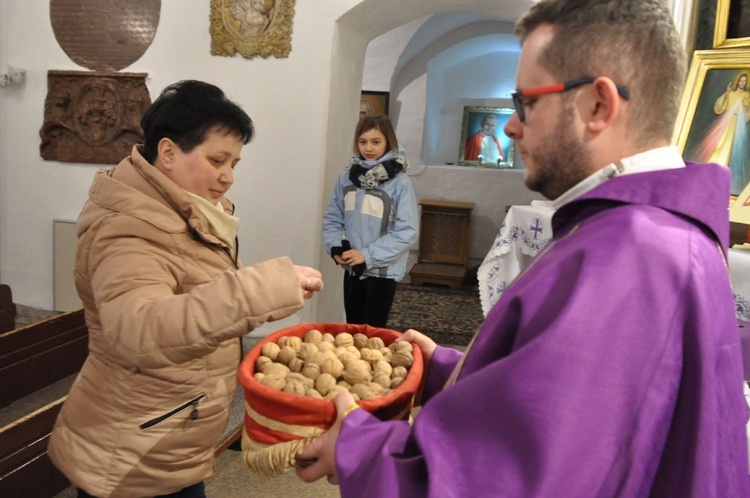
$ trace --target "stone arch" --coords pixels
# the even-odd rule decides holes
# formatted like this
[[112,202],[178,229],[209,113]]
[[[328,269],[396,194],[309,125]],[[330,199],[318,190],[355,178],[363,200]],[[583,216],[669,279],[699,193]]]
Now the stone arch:
[[[475,12],[489,15],[512,22],[517,19],[533,5],[533,0],[436,0],[413,2],[404,2],[400,0],[363,0],[340,16],[334,28],[332,47],[325,141],[324,171],[321,179],[323,196],[319,203],[321,213],[331,195],[333,184],[349,156],[349,147],[341,144],[349,144],[358,114],[364,60],[368,43],[378,36],[398,26],[427,15],[450,12]],[[329,255],[322,251],[318,265],[324,272],[323,276],[328,291],[320,294],[317,305],[317,315],[333,319],[344,314],[341,297],[342,279],[340,272],[334,272],[327,263]],[[319,247],[321,235],[317,240]]]

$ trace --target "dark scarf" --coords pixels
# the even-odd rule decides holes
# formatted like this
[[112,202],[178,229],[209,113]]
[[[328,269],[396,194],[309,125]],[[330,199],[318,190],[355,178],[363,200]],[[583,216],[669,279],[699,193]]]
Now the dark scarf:
[[385,159],[386,155],[382,161],[369,168],[367,166],[368,161],[364,161],[358,157],[354,157],[347,168],[350,181],[359,188],[367,190],[376,188],[382,183],[391,179],[401,172],[406,170],[409,165],[408,161],[403,155],[392,159]]

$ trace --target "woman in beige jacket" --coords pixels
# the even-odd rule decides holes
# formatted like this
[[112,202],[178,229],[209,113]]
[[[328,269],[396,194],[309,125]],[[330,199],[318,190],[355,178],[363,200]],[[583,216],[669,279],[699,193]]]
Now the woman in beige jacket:
[[213,85],[196,81],[183,81],[167,87],[143,115],[144,145],[137,148],[115,168],[98,171],[76,225],[78,241],[74,282],[84,305],[89,337],[89,354],[55,424],[49,447],[50,458],[79,490],[79,496],[112,497],[205,496],[203,481],[213,473],[213,449],[225,426],[236,385],[236,372],[241,355],[240,337],[266,321],[278,320],[295,312],[323,285],[318,270],[295,265],[285,257],[242,268],[238,257],[237,232],[239,221],[232,216],[233,206],[224,196],[231,184],[242,147],[254,137],[253,123],[247,114]]

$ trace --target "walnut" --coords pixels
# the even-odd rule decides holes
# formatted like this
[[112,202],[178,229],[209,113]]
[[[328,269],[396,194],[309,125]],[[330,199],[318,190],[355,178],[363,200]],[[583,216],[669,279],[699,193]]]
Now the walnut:
[[265,376],[266,375],[261,372],[256,372],[253,377],[257,382],[261,382],[261,381]]
[[265,375],[261,380],[261,384],[265,386],[270,387],[277,390],[282,390],[286,384],[284,377],[279,375]]
[[367,361],[359,359],[360,360],[355,360],[346,366],[345,369],[347,369],[352,365],[359,365],[363,368],[368,372],[372,372],[372,368],[370,364]]
[[324,333],[322,337],[322,340],[326,342],[328,342],[335,343],[335,339],[333,335],[330,333]]
[[264,366],[263,373],[267,375],[277,375],[283,377],[287,376],[285,375],[290,372],[289,368],[287,366],[280,363],[271,363]]
[[301,374],[311,379],[317,379],[321,372],[320,369],[320,365],[316,363],[307,362],[303,368]]
[[341,380],[336,384],[343,387],[347,390],[351,390],[352,385],[345,381],[345,380]]
[[384,341],[379,337],[370,337],[367,341],[367,347],[371,349],[379,350],[380,348],[385,347]]
[[397,366],[392,368],[391,378],[401,377],[404,378],[407,376],[408,370],[403,366]]
[[307,388],[313,388],[315,384],[314,379],[309,378],[300,373],[296,373],[292,372],[287,374],[285,378],[287,381],[292,380],[298,381],[304,383]]
[[352,354],[357,358],[361,358],[361,355],[360,350],[353,346],[354,345],[348,345],[350,346],[345,346],[345,349]]
[[273,360],[266,356],[259,356],[256,361],[255,366],[255,371],[258,372],[262,372],[264,369],[265,365],[267,365],[273,363]]
[[298,353],[298,357],[304,360],[306,360],[313,354],[318,352],[318,346],[314,343],[303,343]]
[[316,352],[312,354],[305,359],[305,363],[314,363],[320,366],[328,357],[325,353],[318,351],[316,351]]
[[335,347],[334,352],[337,356],[341,356],[345,351],[346,353],[346,348],[342,347]]
[[366,348],[362,348],[360,351],[361,357],[363,360],[371,362],[377,361],[383,359],[383,355],[379,350],[375,349]]
[[[328,350],[324,352],[323,353],[324,357],[324,361],[328,359],[332,359],[338,361],[340,361],[334,350]],[[321,364],[322,366],[322,361]]]
[[354,343],[352,334],[346,332],[342,332],[335,336],[335,344],[338,348],[338,346],[353,346]]
[[391,362],[393,366],[399,366],[410,367],[413,362],[413,356],[411,352],[406,350],[401,350],[394,352]]
[[389,362],[392,360],[393,351],[389,348],[388,347],[384,347],[379,350],[383,355],[384,359]]
[[413,347],[411,343],[407,341],[397,341],[392,343],[389,347],[394,353],[400,351],[406,351],[413,352]]
[[356,394],[361,399],[367,399],[372,398],[376,396],[376,394],[373,390],[368,384],[356,384],[352,386],[351,391],[352,395]]
[[301,348],[302,340],[300,337],[294,336],[289,336],[287,343],[287,345],[297,352],[299,352]]
[[371,375],[368,367],[363,366],[361,362],[353,362],[347,365],[342,375],[346,381],[353,385],[360,383],[365,383],[370,381]]
[[344,352],[339,355],[338,354],[338,359],[345,365],[346,365],[350,362],[355,360],[358,359],[355,355],[350,352],[345,350]]
[[405,379],[402,377],[395,377],[391,379],[391,384],[390,388],[395,390],[397,388],[403,383]]
[[[372,390],[375,394],[375,396],[381,396],[385,390],[385,387],[381,385],[378,383],[372,381],[367,383],[367,384]],[[387,387],[390,387],[390,383],[389,381],[389,386]]]
[[389,388],[391,385],[391,380],[390,375],[384,372],[376,372],[372,378],[372,382],[377,384],[384,388]]
[[325,396],[336,384],[336,379],[331,375],[326,373],[322,373],[315,381],[315,388],[321,395]]
[[368,339],[366,335],[361,333],[355,333],[353,336],[353,345],[358,349],[360,349],[367,346],[367,343]]
[[343,374],[344,368],[344,364],[337,358],[327,358],[320,366],[320,371],[323,373],[329,374],[335,378],[339,378]]
[[277,344],[272,342],[268,342],[263,345],[261,351],[263,355],[275,361],[277,359],[280,352],[280,348]]
[[378,360],[373,365],[373,373],[375,374],[380,373],[384,373],[390,378],[393,368],[389,362],[385,360]]
[[288,365],[293,358],[294,360],[297,356],[297,353],[291,346],[288,345],[281,347],[277,360],[282,363]]
[[301,372],[304,366],[304,361],[300,358],[294,358],[289,362],[288,366],[291,372],[297,372],[297,373]]
[[286,383],[282,389],[283,392],[304,396],[307,389],[307,385],[300,381],[293,379],[286,379]]
[[323,397],[320,392],[315,389],[307,389],[304,396],[316,398],[321,398]]
[[315,344],[320,343],[323,339],[322,340],[323,334],[319,330],[315,329],[311,329],[305,334],[304,339],[304,343],[311,343]]
[[282,348],[288,345],[289,337],[290,336],[281,336],[277,341],[277,345],[280,347],[278,348]]
[[335,347],[333,343],[323,341],[317,344],[318,350],[322,352],[331,351],[335,349]]

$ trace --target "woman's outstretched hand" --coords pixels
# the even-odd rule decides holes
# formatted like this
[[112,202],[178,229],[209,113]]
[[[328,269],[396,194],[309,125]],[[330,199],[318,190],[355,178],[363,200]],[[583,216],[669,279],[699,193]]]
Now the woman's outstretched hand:
[[322,275],[319,271],[313,268],[304,266],[295,265],[294,267],[300,283],[300,286],[303,290],[305,299],[311,299],[315,292],[320,291],[324,288],[323,287]]

